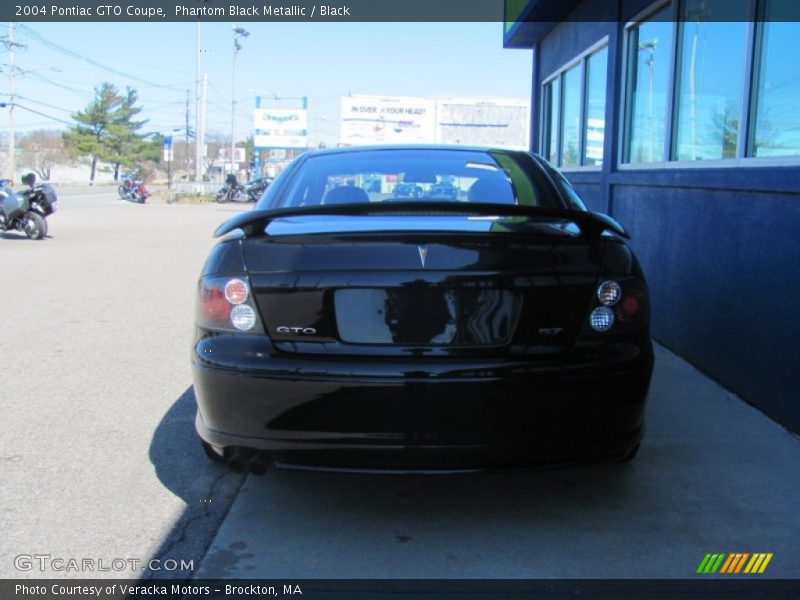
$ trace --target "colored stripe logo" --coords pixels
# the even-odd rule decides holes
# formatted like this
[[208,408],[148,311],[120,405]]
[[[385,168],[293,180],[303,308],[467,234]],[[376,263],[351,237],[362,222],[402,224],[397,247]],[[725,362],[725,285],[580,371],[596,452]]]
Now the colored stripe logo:
[[773,553],[729,553],[731,554],[720,553],[712,554],[710,553],[705,555],[695,573],[702,574],[738,574],[742,573],[747,574],[762,574],[773,557]]

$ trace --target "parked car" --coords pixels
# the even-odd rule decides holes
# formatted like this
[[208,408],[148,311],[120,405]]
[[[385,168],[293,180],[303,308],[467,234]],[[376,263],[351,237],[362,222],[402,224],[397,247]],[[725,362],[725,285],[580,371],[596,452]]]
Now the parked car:
[[[216,229],[222,239],[209,255],[199,281],[192,365],[197,405],[196,427],[207,455],[236,469],[262,473],[270,460],[281,466],[418,470],[452,470],[632,459],[644,433],[644,411],[653,365],[647,286],[639,263],[625,242],[626,230],[609,216],[588,211],[571,185],[541,157],[520,151],[435,146],[413,149],[399,147],[345,148],[308,152],[297,159],[279,175],[252,211],[238,214]],[[373,199],[358,185],[335,185],[347,176],[355,182],[360,174],[413,173],[416,181],[435,181],[447,176],[473,182],[464,201]]]
[[394,187],[393,196],[397,198],[420,198],[423,194],[423,188],[416,184],[408,182],[401,182]]
[[430,198],[437,199],[446,199],[457,200],[459,196],[459,189],[451,183],[441,182],[432,185],[428,194]]

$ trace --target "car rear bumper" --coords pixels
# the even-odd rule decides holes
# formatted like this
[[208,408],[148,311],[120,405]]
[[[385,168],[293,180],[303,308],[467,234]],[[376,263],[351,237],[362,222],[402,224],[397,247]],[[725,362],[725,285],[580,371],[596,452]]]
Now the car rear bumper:
[[222,336],[206,338],[194,347],[193,370],[198,410],[196,425],[200,437],[212,446],[268,452],[279,462],[329,467],[428,469],[490,468],[567,463],[620,456],[640,442],[643,434],[644,410],[653,362],[651,343],[633,349],[630,344],[604,355],[614,358],[597,359],[605,353],[591,352],[567,360],[528,362],[498,360],[455,364],[451,361],[401,363],[349,358],[345,360],[277,356],[272,352],[249,352],[248,359],[225,356],[233,347]]

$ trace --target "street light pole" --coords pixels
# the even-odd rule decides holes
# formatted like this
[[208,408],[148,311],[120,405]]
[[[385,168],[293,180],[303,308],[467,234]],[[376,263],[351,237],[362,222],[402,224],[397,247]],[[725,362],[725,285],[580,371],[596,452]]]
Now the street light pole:
[[232,74],[232,109],[231,114],[232,118],[231,125],[231,151],[230,156],[231,172],[235,174],[234,160],[235,156],[235,122],[236,116],[235,112],[236,106],[236,58],[241,46],[239,43],[239,37],[245,37],[249,36],[249,32],[240,27],[233,27],[234,39],[233,65]]

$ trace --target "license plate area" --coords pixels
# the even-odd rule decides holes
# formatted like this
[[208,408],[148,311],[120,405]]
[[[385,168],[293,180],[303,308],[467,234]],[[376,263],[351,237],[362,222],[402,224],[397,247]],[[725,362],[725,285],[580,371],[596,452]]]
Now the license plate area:
[[497,346],[507,344],[512,337],[520,310],[520,295],[512,291],[500,289],[437,287],[412,284],[404,287],[380,289],[343,289],[334,291],[334,302],[338,334],[342,342],[356,344],[448,346]]

